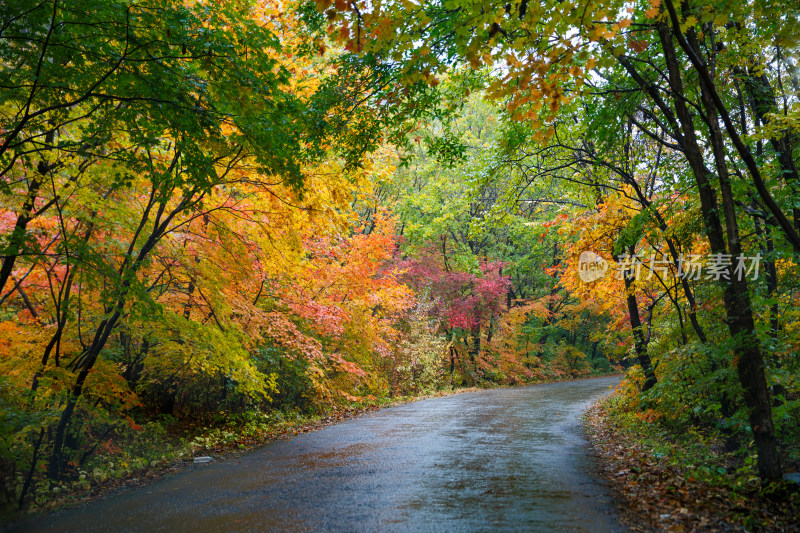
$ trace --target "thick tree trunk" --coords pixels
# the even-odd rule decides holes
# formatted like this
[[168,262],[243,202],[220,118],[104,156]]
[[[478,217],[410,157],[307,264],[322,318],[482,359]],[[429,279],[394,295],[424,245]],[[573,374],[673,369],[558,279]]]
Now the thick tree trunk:
[[[768,224],[762,225],[758,218],[754,216],[753,220],[757,235],[764,244],[760,248],[763,255],[764,269],[766,274],[767,286],[767,295],[773,299],[777,291],[777,273],[775,263],[771,258],[774,251],[774,243],[772,239],[771,230]],[[774,346],[777,342],[780,329],[779,306],[775,299],[770,306],[770,338]],[[779,362],[776,358],[770,362],[779,367]]]
[[[730,280],[725,283],[725,304],[730,332],[734,342],[734,355],[736,359],[737,371],[744,393],[745,402],[750,411],[749,418],[758,453],[758,469],[762,480],[777,481],[782,479],[782,472],[772,418],[770,401],[759,339],[756,332],[747,280],[745,276],[737,276],[729,269]],[[707,115],[716,167],[718,172],[730,253],[735,258],[742,254],[733,193],[725,159],[725,145],[719,126],[716,111],[705,84],[701,82],[702,99]]]
[[[629,316],[630,323],[634,340],[634,347],[637,359],[643,371],[645,377],[645,381],[642,390],[647,391],[655,385],[657,381],[647,348],[647,343],[644,335],[637,301],[635,293],[635,284],[632,276],[624,275],[624,281],[627,295],[626,300]],[[630,252],[633,256],[633,249],[631,246]]]
[[[676,113],[682,127],[684,152],[693,172],[699,191],[704,224],[712,253],[738,255],[741,251],[733,197],[724,157],[725,152],[714,103],[709,87],[701,75],[700,87],[707,114],[715,162],[720,175],[720,184],[730,248],[725,243],[714,191],[696,135],[696,129],[684,99],[685,93],[682,86],[680,65],[672,42],[672,32],[664,25],[659,25],[659,34],[667,65]],[[763,482],[782,480],[782,474],[772,418],[770,403],[759,340],[756,333],[746,279],[736,280],[729,270],[729,281],[719,277],[724,290],[723,298],[730,334],[734,342],[733,354],[749,415],[750,424],[758,452],[758,471]]]
[[477,379],[478,371],[478,359],[480,354],[481,344],[481,327],[479,323],[477,326],[473,327],[471,331],[472,341],[472,345],[469,352],[470,361],[472,365],[474,373]]

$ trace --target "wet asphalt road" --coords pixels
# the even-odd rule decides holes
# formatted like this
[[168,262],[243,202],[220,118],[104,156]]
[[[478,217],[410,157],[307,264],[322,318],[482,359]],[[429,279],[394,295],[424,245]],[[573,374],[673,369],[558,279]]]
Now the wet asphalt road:
[[13,531],[163,531],[167,532],[322,531],[363,532],[404,531],[463,532],[492,531],[620,531],[607,490],[591,473],[591,464],[579,426],[579,415],[589,403],[607,393],[619,378],[602,378],[574,382],[475,392],[422,401],[379,411],[285,441],[276,442],[228,462],[202,465],[137,490],[52,515]]

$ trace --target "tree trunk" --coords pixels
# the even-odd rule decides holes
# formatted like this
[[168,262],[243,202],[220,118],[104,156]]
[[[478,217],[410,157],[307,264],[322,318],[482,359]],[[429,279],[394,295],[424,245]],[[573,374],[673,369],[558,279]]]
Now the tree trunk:
[[[760,477],[766,481],[778,481],[782,479],[782,472],[771,412],[771,407],[760,344],[755,325],[747,280],[743,274],[740,280],[729,267],[729,281],[725,282],[725,305],[730,333],[734,341],[734,353],[739,379],[744,391],[745,402],[750,411],[749,418],[758,453],[758,466]],[[725,157],[725,144],[721,133],[715,108],[705,83],[701,82],[702,99],[707,115],[716,167],[718,172],[730,254],[735,258],[742,254],[735,204]]]
[[11,275],[17,258],[22,250],[28,224],[33,218],[33,211],[44,176],[35,176],[30,184],[27,195],[16,220],[15,225],[8,238],[0,267],[0,295],[3,291]]
[[[771,409],[759,341],[755,328],[746,280],[726,279],[719,278],[724,290],[723,298],[730,335],[734,342],[733,354],[749,415],[750,424],[758,452],[758,469],[763,482],[782,480],[782,474],[771,414]],[[717,254],[729,254],[724,238],[717,207],[715,195],[697,138],[694,123],[687,107],[681,77],[681,69],[672,41],[672,32],[663,24],[659,24],[659,35],[667,64],[675,109],[683,131],[683,148],[698,185],[704,224],[712,253]],[[700,87],[704,105],[709,116],[709,126],[715,160],[720,176],[721,191],[731,254],[741,253],[732,192],[724,158],[724,146],[710,89],[700,75]]]
[[[635,292],[635,283],[631,276],[624,274],[624,281],[627,295],[626,300],[634,342],[634,347],[638,362],[642,368],[645,377],[645,381],[642,390],[647,391],[655,385],[657,381],[647,348],[647,344],[644,335]],[[634,252],[633,246],[629,248],[630,253],[632,257]]]

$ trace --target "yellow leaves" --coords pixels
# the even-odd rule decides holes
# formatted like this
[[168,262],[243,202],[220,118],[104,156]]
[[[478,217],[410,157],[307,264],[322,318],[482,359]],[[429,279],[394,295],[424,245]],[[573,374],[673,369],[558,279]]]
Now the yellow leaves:
[[688,16],[685,20],[681,22],[680,26],[681,32],[686,32],[689,28],[693,27],[698,24],[698,19],[694,16]]
[[730,15],[726,13],[723,12],[716,14],[713,20],[714,26],[719,27],[717,28],[722,28],[726,26],[730,19]]
[[[765,113],[765,122],[752,136],[753,138],[774,140],[783,137],[790,137],[796,135],[800,132],[800,104],[794,103],[789,106],[786,114],[780,113]],[[760,71],[762,67],[760,65],[752,70],[756,71]]]
[[607,30],[601,25],[596,25],[590,29],[588,36],[591,41],[599,41],[605,37]]
[[601,24],[591,27],[588,36],[590,41],[594,41],[596,42],[613,39],[619,32],[620,28],[619,24],[613,24],[610,28],[606,25]]
[[378,40],[384,40],[392,36],[394,32],[394,23],[392,19],[387,17],[382,17],[378,23],[374,25],[374,28],[371,35]]
[[628,18],[624,18],[615,23],[607,22],[597,24],[588,28],[588,33],[587,35],[590,41],[599,42],[605,40],[611,40],[618,36],[621,31],[629,27],[632,23],[632,19]]
[[632,24],[632,20],[627,18],[621,20],[617,23],[613,24],[611,28],[614,33],[618,33],[619,31],[628,27]]
[[775,261],[776,272],[780,280],[787,279],[795,279],[800,269],[793,259],[789,258],[782,258]]
[[283,13],[277,8],[278,7],[268,3],[263,3],[255,5],[254,13],[255,17],[260,20],[264,22],[278,18],[282,17]]
[[577,78],[583,77],[584,73],[583,69],[576,65],[574,65],[569,68],[569,74],[574,77]]

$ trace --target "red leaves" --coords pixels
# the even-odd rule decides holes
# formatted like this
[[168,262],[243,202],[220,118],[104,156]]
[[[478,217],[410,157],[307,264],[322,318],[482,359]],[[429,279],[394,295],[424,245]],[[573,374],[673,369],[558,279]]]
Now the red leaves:
[[433,311],[435,315],[446,318],[448,327],[469,330],[480,327],[494,315],[498,315],[502,310],[504,301],[510,287],[510,278],[501,274],[504,263],[497,261],[483,261],[480,266],[481,275],[443,268],[435,254],[423,252],[419,259],[403,262],[402,266],[406,272],[403,279],[419,293],[429,291],[431,297],[438,303]]
[[567,214],[563,213],[558,215],[555,219],[542,223],[542,226],[548,228],[559,225],[570,217]]
[[141,431],[143,430],[142,426],[139,425],[135,423],[135,422],[130,416],[126,416],[126,419],[131,429],[135,430],[136,431]]
[[635,52],[639,53],[644,51],[647,49],[648,43],[642,40],[632,40],[628,42],[628,47]]

